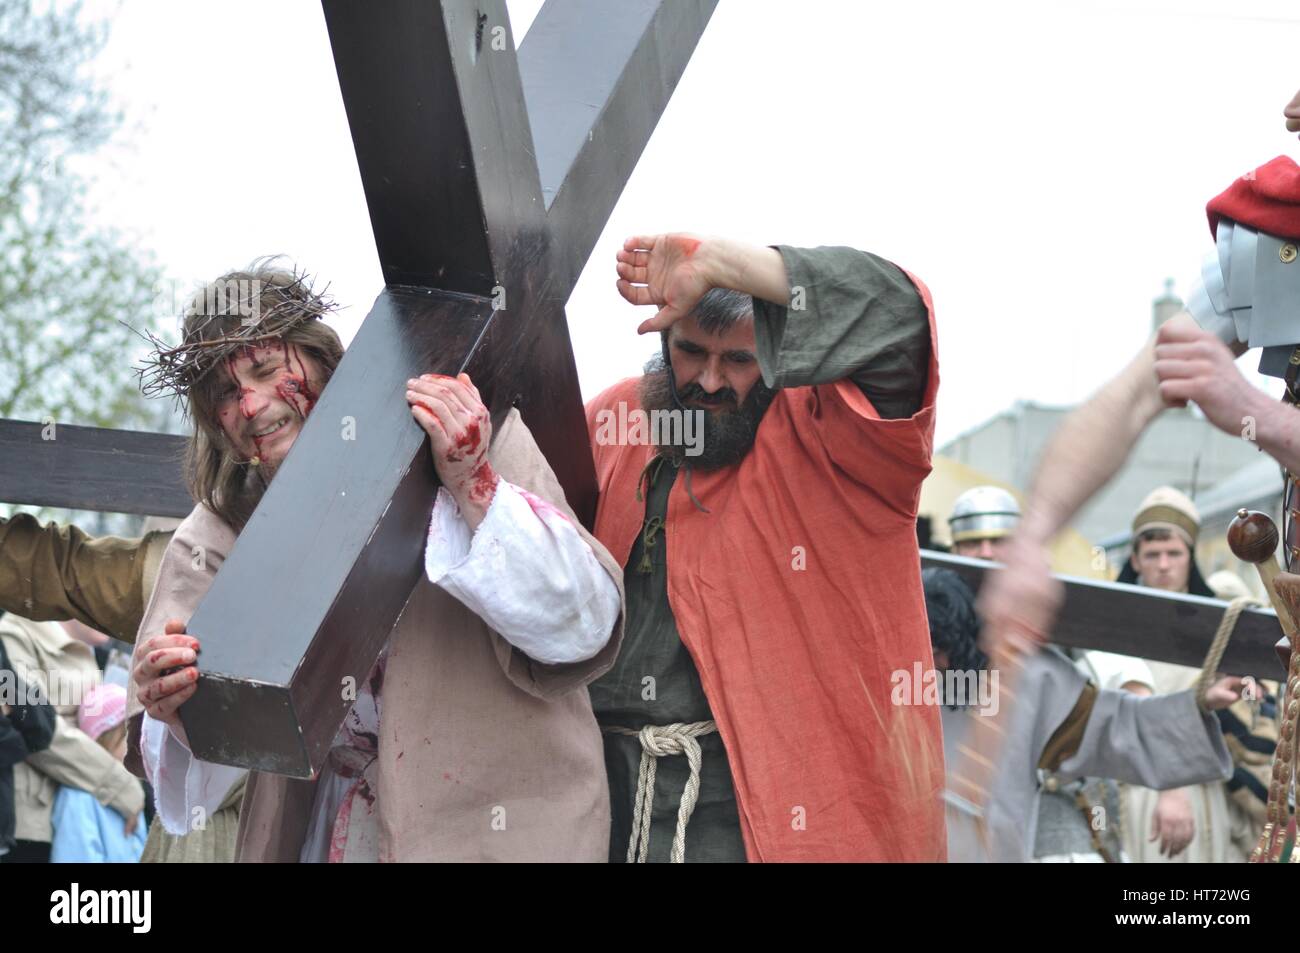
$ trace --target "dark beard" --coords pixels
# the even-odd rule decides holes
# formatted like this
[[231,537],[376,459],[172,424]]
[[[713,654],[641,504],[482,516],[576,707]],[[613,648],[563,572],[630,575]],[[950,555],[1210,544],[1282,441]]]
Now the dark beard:
[[[685,464],[697,470],[712,470],[729,466],[741,460],[753,446],[762,417],[776,395],[776,390],[768,387],[760,378],[752,387],[744,402],[738,409],[704,410],[689,404],[694,401],[735,407],[735,393],[729,389],[710,396],[696,384],[689,384],[677,394],[686,406],[683,411],[673,400],[671,371],[661,355],[655,355],[645,366],[639,389],[641,406],[646,412],[678,410],[683,413],[699,413],[704,417],[699,455],[688,455],[686,443],[659,445],[659,453],[677,466]],[[678,435],[683,435],[685,428],[679,428]]]

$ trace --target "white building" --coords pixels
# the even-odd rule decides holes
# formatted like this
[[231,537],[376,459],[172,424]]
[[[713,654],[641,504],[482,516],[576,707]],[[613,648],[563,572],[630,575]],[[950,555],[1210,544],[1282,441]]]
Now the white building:
[[[1137,445],[1123,469],[1077,515],[1071,526],[1096,545],[1127,528],[1137,506],[1154,487],[1172,485],[1199,502],[1197,497],[1251,465],[1261,463],[1261,453],[1253,442],[1220,431],[1195,410],[1174,408],[1159,415]],[[973,467],[1026,493],[1044,448],[1074,406],[1050,406],[1023,401],[940,447],[936,453]],[[1182,310],[1182,301],[1172,294],[1171,282],[1167,282],[1165,294],[1153,301],[1152,328]]]

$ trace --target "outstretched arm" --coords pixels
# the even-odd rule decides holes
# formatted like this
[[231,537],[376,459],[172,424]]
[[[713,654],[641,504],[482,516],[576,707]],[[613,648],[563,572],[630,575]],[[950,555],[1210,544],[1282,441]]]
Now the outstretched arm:
[[1081,507],[1121,469],[1139,437],[1164,407],[1155,370],[1155,350],[1149,341],[1121,372],[1078,409],[1068,416],[1049,444],[1038,464],[1024,518],[1016,536],[1021,541],[1042,547],[1071,520]]
[[1041,458],[1021,525],[1006,554],[1007,572],[996,574],[981,595],[980,608],[995,640],[1008,633],[1045,639],[1060,599],[1060,586],[1048,573],[1047,545],[1085,503],[1114,476],[1127,459],[1138,438],[1162,408],[1195,402],[1212,424],[1227,433],[1250,438],[1287,468],[1300,472],[1300,421],[1295,408],[1274,400],[1243,377],[1234,364],[1236,353],[1214,334],[1201,328],[1185,313],[1163,324],[1155,337],[1116,378],[1067,418]]
[[1037,469],[1021,525],[1005,553],[1006,571],[994,573],[981,592],[979,610],[994,641],[1008,635],[1045,640],[1061,600],[1060,583],[1051,576],[1048,553],[1050,540],[1098,490],[1120,470],[1141,434],[1164,406],[1155,369],[1155,350],[1149,342],[1116,377],[1067,418],[1045,450]]
[[41,523],[29,514],[18,514],[0,521],[0,608],[36,621],[75,619],[126,642],[133,641],[144,610],[146,569],[152,547],[159,559],[167,534],[153,533],[143,539],[93,538],[75,526]]

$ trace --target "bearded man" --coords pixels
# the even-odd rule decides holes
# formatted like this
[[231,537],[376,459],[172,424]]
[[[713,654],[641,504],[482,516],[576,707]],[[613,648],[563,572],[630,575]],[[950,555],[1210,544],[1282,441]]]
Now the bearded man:
[[[641,378],[621,381],[592,400],[587,409],[600,490],[595,533],[622,566],[628,606],[625,645],[613,669],[591,686],[593,706],[604,730],[613,812],[610,859],[634,861],[943,860],[945,852],[942,743],[935,708],[891,706],[891,673],[931,663],[915,527],[921,480],[929,473],[938,375],[929,293],[919,282],[885,259],[849,248],[770,248],[679,233],[631,238],[617,255],[618,289],[629,303],[659,306],[639,331],[660,331],[660,353]],[[648,442],[614,424],[639,414],[676,422]]]

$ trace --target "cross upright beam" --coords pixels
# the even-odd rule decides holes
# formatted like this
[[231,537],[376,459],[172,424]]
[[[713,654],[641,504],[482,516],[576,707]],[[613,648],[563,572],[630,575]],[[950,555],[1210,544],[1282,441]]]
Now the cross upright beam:
[[536,160],[553,243],[555,283],[567,299],[642,151],[692,55],[694,44],[679,38],[702,36],[717,0],[678,0],[662,3],[651,0],[568,0],[547,3],[535,18],[519,51],[519,67],[529,116],[546,118],[533,129]]
[[[323,0],[326,18],[386,286],[188,627],[205,645],[199,691],[180,711],[194,752],[203,759],[303,777],[320,766],[350,703],[341,690],[345,677],[365,678],[420,574],[421,550],[436,483],[424,435],[409,416],[403,381],[420,373],[469,371],[497,421],[516,404],[581,516],[594,512],[595,482],[563,304],[714,7],[712,0],[550,1],[538,16],[537,51],[516,55],[503,0],[391,0],[381,5]],[[341,439],[350,418],[354,440]],[[610,50],[592,52],[607,36]]]

